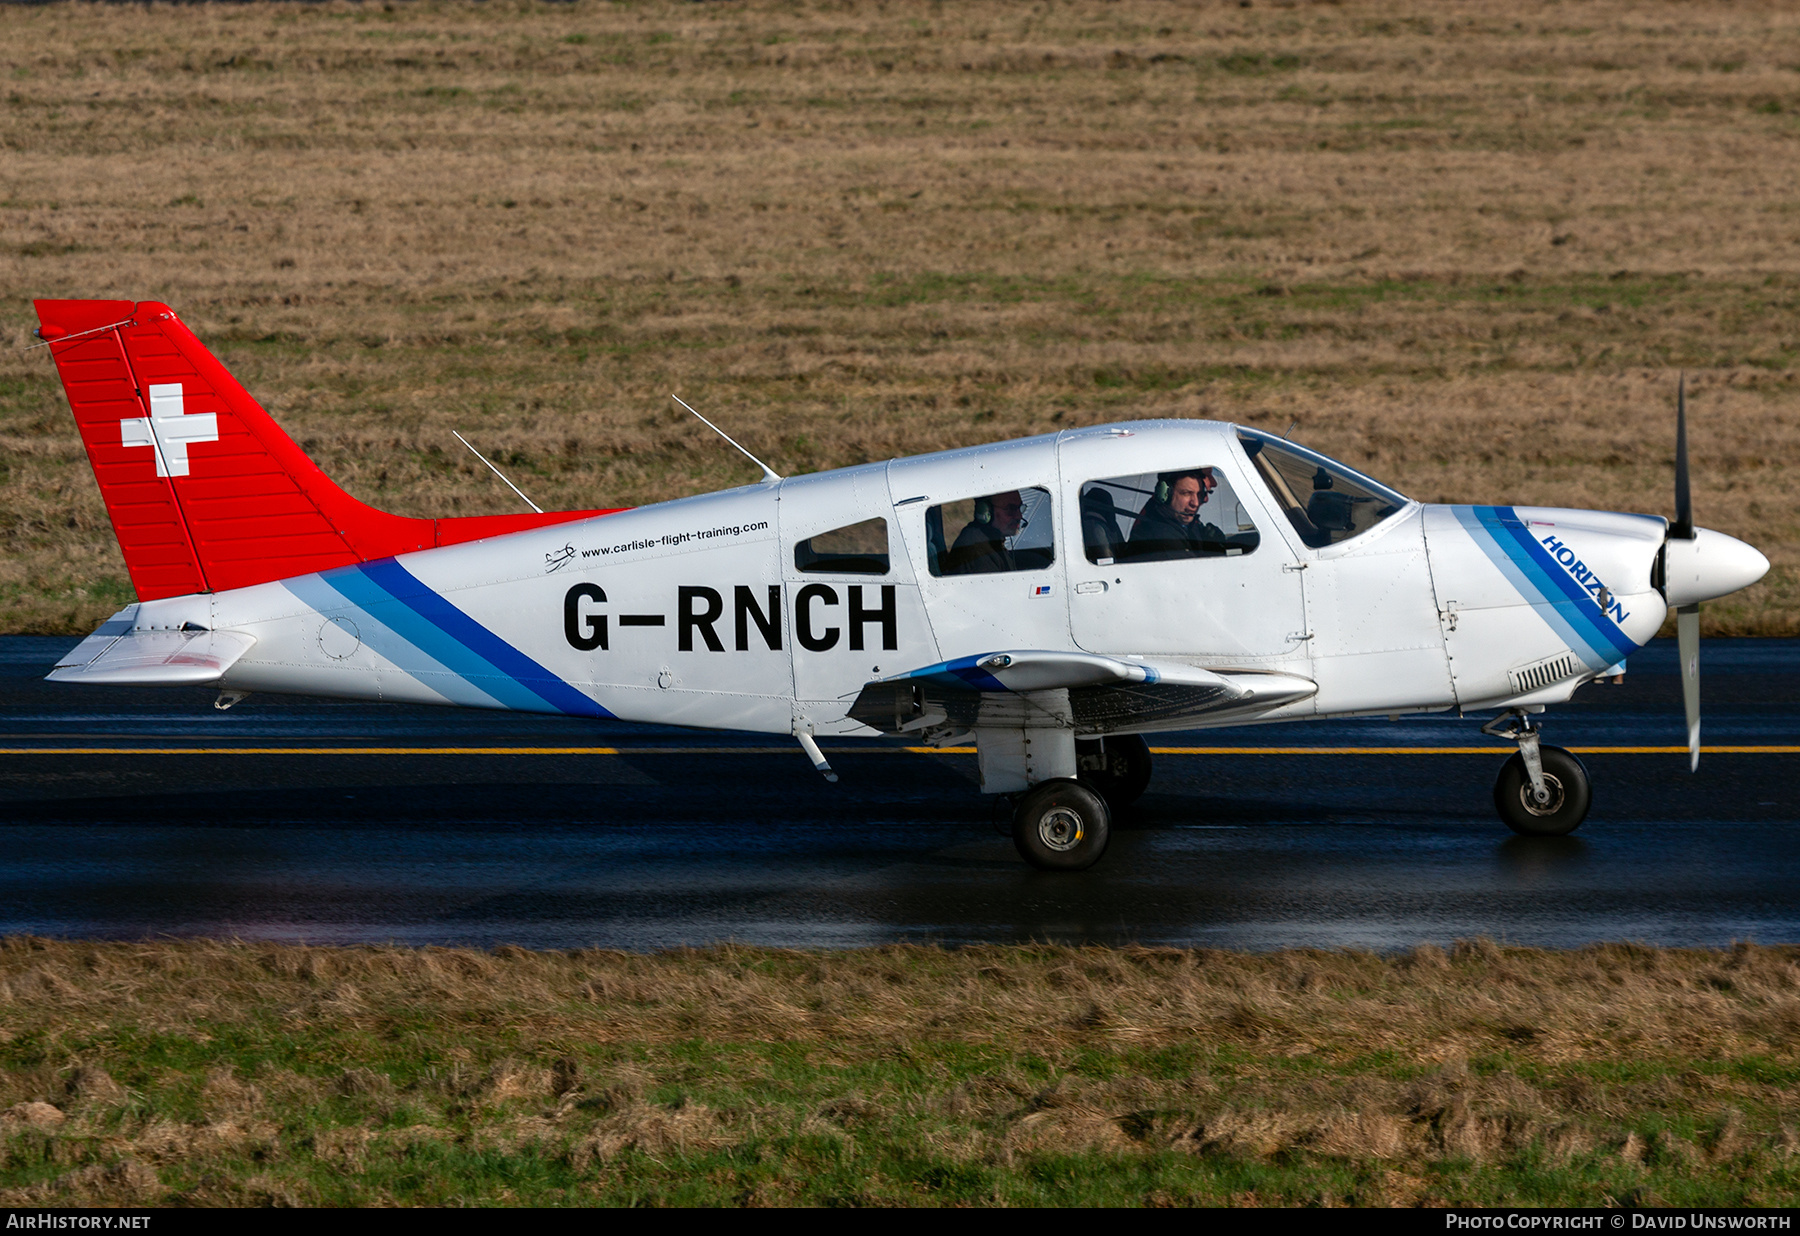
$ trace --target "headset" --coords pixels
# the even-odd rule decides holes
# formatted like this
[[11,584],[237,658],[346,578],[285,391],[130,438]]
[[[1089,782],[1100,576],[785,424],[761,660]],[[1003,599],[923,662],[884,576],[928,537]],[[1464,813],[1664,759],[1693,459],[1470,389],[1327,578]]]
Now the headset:
[[[974,499],[972,518],[975,523],[985,526],[993,524],[992,494]],[[1023,508],[1028,504],[1025,499],[1025,491],[1020,491],[1021,504],[1020,533],[1029,525],[1029,520],[1023,516]]]
[[1203,468],[1188,471],[1160,474],[1158,476],[1153,495],[1155,501],[1167,506],[1172,498],[1172,488],[1174,483],[1185,477],[1191,476],[1197,479],[1201,487],[1201,501],[1203,506],[1210,495],[1210,490],[1206,483],[1205,473],[1211,469]]

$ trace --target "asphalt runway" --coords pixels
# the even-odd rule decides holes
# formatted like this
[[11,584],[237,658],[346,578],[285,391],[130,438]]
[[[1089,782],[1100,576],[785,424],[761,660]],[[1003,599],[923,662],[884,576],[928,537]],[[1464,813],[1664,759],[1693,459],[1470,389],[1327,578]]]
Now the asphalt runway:
[[1073,876],[1033,872],[995,829],[994,801],[978,795],[973,755],[911,752],[878,741],[825,743],[841,781],[827,785],[791,742],[773,738],[554,718],[258,696],[218,713],[212,691],[81,688],[40,680],[72,639],[0,638],[0,932],[102,938],[206,936],[295,941],[651,949],[723,941],[836,948],[890,942],[1030,941],[1394,949],[1477,936],[1553,947],[1624,938],[1677,946],[1800,940],[1799,641],[1710,641],[1702,648],[1706,757],[1689,772],[1672,640],[1633,657],[1625,686],[1592,686],[1545,718],[1546,741],[1580,750],[1594,778],[1594,811],[1577,835],[1552,841],[1514,838],[1493,814],[1491,781],[1511,747],[1479,735],[1479,719],[1427,718],[1254,727],[1155,736],[1157,775],[1096,869]]

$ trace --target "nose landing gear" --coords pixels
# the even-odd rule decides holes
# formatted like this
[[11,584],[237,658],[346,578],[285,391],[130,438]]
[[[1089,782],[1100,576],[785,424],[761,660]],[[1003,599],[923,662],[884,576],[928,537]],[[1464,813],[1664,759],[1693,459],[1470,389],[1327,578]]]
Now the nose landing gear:
[[1562,836],[1574,831],[1583,821],[1591,805],[1591,783],[1584,764],[1565,748],[1541,745],[1539,731],[1528,713],[1515,708],[1483,726],[1482,733],[1517,742],[1520,749],[1503,764],[1494,786],[1494,801],[1500,817],[1514,832],[1529,836]]

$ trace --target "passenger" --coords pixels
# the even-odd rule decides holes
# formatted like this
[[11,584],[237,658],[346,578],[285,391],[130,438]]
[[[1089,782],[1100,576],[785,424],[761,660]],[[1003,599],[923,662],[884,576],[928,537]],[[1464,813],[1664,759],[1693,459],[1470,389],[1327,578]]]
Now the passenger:
[[1019,491],[1014,490],[976,499],[973,519],[960,533],[946,556],[944,574],[999,573],[1024,569],[1038,564],[1021,560],[1006,545],[1007,539],[1014,537],[1024,528],[1023,501]]
[[1217,482],[1210,467],[1159,475],[1155,496],[1142,508],[1128,540],[1129,556],[1134,560],[1173,558],[1206,554],[1223,554],[1232,542],[1221,528],[1199,519],[1199,510],[1208,500]]

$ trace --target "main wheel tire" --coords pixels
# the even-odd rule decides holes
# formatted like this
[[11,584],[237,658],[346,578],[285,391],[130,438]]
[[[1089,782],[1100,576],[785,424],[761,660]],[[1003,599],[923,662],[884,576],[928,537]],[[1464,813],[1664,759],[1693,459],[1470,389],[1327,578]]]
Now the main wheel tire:
[[1502,766],[1494,788],[1494,801],[1499,814],[1508,827],[1520,835],[1543,837],[1562,836],[1572,832],[1583,822],[1591,804],[1591,786],[1586,768],[1574,754],[1560,747],[1540,746],[1540,758],[1549,800],[1542,804],[1535,802],[1530,781],[1522,754],[1515,753]]
[[1038,784],[1020,796],[1015,807],[1013,837],[1020,854],[1034,867],[1048,871],[1080,871],[1093,865],[1103,854],[1110,838],[1110,812],[1103,797],[1091,787],[1075,780],[1059,779]]
[[1094,740],[1077,740],[1078,777],[1102,795],[1112,813],[1120,812],[1141,797],[1150,782],[1153,764],[1148,743],[1141,735],[1116,735]]

